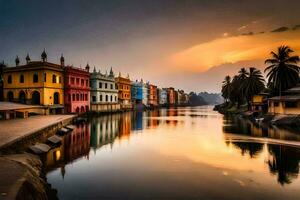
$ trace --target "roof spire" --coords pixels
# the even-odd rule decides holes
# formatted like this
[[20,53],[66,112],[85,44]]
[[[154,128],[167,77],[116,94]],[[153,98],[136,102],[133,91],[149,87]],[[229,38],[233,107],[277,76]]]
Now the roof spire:
[[17,67],[18,66],[20,62],[20,60],[17,54],[15,61]]
[[27,65],[30,61],[31,60],[28,53],[27,52],[26,61]]
[[44,50],[41,55],[41,58],[43,62],[47,61],[47,55],[45,51],[45,47]]

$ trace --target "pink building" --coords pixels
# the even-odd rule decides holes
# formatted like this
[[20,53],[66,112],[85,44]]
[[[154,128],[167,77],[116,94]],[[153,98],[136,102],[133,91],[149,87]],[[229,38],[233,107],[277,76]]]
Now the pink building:
[[65,111],[68,113],[82,113],[86,112],[90,110],[90,88],[89,84],[90,84],[89,66],[87,65],[85,69],[76,68],[72,66],[67,66],[63,69],[65,69],[65,85],[64,89],[65,105]]

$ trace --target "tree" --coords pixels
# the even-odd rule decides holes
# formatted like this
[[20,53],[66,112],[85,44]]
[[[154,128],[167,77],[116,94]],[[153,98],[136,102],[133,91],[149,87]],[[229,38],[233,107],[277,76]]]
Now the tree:
[[222,91],[222,95],[224,98],[226,103],[227,103],[230,97],[231,89],[232,91],[231,82],[231,77],[228,75],[227,75],[222,83],[222,88],[221,93]]
[[299,56],[291,56],[290,54],[295,51],[293,51],[290,47],[286,46],[279,46],[276,53],[272,51],[271,54],[272,58],[265,60],[265,64],[269,64],[268,68],[267,66],[264,72],[268,72],[267,76],[268,80],[268,87],[272,87],[270,88],[277,94],[281,95],[281,91],[288,89],[294,86],[298,83],[299,79],[299,74],[300,68],[296,65],[299,60]]
[[264,83],[264,79],[262,74],[261,71],[253,67],[251,67],[248,74],[249,74],[241,84],[241,86],[244,92],[245,98],[247,99],[248,105],[248,110],[250,110],[250,102],[253,96],[259,93],[264,90],[265,86]]

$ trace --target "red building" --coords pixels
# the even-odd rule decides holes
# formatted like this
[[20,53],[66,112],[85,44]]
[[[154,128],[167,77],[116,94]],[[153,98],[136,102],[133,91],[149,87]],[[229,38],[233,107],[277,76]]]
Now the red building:
[[65,96],[64,94],[65,100],[65,111],[68,113],[82,113],[86,112],[90,110],[90,88],[89,84],[90,84],[89,66],[87,65],[85,71],[84,69],[76,68],[72,66],[67,66],[64,68],[65,72],[65,86],[64,90]]
[[158,104],[158,99],[157,90],[157,86],[150,84],[149,85],[149,93],[148,98],[149,96],[148,103],[151,106],[157,106]]
[[174,88],[170,87],[171,88],[167,88],[167,97],[168,101],[167,101],[169,105],[174,105],[175,103],[175,92]]

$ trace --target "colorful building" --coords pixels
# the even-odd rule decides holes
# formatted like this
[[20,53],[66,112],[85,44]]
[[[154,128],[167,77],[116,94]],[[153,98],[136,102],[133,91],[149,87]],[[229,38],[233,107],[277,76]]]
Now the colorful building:
[[167,93],[168,103],[167,101],[168,105],[174,105],[175,103],[175,92],[174,88],[170,87],[168,88],[167,89]]
[[154,84],[149,84],[149,91],[148,89],[149,93],[149,97],[148,102],[150,106],[156,106],[158,105],[157,86],[153,85]]
[[63,66],[60,64],[56,64],[47,62],[47,55],[45,49],[41,55],[42,61],[31,61],[29,55],[27,55],[26,60],[26,64],[20,66],[20,61],[18,57],[15,59],[16,67],[5,67],[3,71],[4,87],[3,85],[4,99],[6,101],[17,102],[26,104],[30,104],[46,106],[49,108],[47,112],[54,113],[62,113],[64,108],[64,91]]
[[268,112],[271,114],[282,114],[299,115],[300,113],[300,85],[298,85],[296,86],[283,92],[284,95],[280,96],[276,96],[268,99]]
[[119,72],[119,76],[116,79],[116,84],[118,91],[118,100],[120,104],[122,109],[130,109],[132,108],[131,99],[131,82],[128,74],[126,78],[122,77],[120,73]]
[[3,71],[6,66],[4,63],[4,60],[1,64],[0,62],[0,101],[3,101],[4,100],[3,91],[3,83],[4,85],[3,80]]
[[159,105],[162,105],[163,106],[167,104],[168,102],[168,96],[167,89],[165,88],[159,88],[158,91],[158,96],[159,102],[158,100]]
[[131,83],[131,99],[132,103],[137,104],[141,104],[145,106],[149,105],[148,104],[148,83],[144,83],[142,78],[141,81],[136,81]]
[[91,110],[97,112],[107,112],[120,110],[120,105],[118,102],[118,92],[115,81],[115,77],[112,69],[111,69],[109,74],[103,74],[99,72],[96,72],[96,71],[95,67],[93,73],[91,73],[90,78],[91,86],[90,84],[91,90]]
[[[89,87],[90,82],[89,65],[87,65],[85,69],[85,70],[80,68],[76,68],[72,66],[68,66],[64,67],[65,77],[64,75],[65,83],[64,91],[65,101],[65,111],[69,113],[82,113],[86,112],[90,110],[90,85]],[[64,57],[60,57],[62,58],[60,59],[64,61]]]

